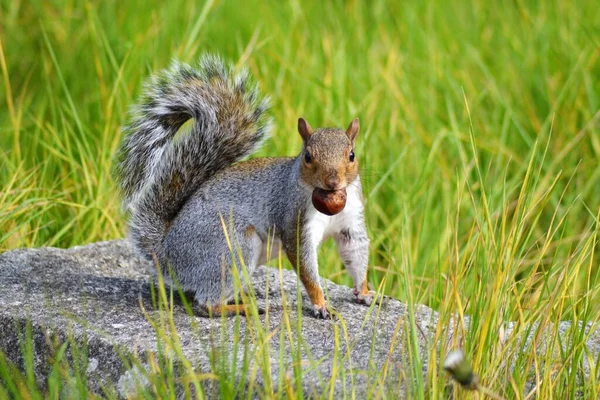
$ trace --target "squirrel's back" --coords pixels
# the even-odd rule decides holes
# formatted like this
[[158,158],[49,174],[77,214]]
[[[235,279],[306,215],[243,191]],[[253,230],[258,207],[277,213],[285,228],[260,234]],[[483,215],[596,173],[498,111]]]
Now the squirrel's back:
[[[170,68],[149,79],[138,104],[132,111],[132,115],[119,150],[116,172],[123,196],[123,204],[130,213],[130,236],[135,246],[149,259],[157,253],[170,223],[193,193],[212,177],[224,169],[250,154],[260,145],[267,133],[269,122],[265,115],[267,100],[260,97],[257,89],[245,71],[236,74],[216,56],[205,56],[200,59],[197,69],[175,61]],[[187,132],[178,133],[181,127],[188,119],[193,119],[192,128]]]
[[286,196],[296,196],[295,189],[297,181],[294,177],[297,173],[297,158],[285,157],[260,157],[237,163],[221,171],[210,179],[191,196],[190,201],[195,197],[200,197],[200,201],[217,202],[225,215],[234,207],[238,213],[255,213],[262,214],[265,208],[274,209],[280,206],[279,202],[285,202]]

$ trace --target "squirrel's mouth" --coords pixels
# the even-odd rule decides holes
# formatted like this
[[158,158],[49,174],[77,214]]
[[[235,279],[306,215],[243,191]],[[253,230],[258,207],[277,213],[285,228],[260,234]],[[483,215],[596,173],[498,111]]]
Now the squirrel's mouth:
[[323,193],[329,193],[331,194],[339,191],[348,189],[351,184],[345,182],[339,185],[332,189],[331,186],[326,185],[319,181],[313,181],[305,179],[301,179],[302,185],[306,190],[311,192],[314,191],[320,191]]
[[342,187],[335,189],[327,189],[320,187],[315,187],[314,189],[315,191],[319,191],[323,193],[331,194],[336,192],[341,191],[346,189],[346,187]]
[[319,184],[314,187],[313,190],[319,190],[324,192],[333,193],[338,191],[347,189],[347,186],[349,185],[339,185],[332,189],[331,187],[324,185]]

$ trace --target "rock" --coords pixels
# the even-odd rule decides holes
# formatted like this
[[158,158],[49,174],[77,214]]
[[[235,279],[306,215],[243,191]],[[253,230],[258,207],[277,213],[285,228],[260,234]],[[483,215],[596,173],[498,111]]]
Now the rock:
[[[160,313],[153,308],[151,288],[154,265],[135,255],[126,241],[109,241],[64,250],[49,248],[15,250],[0,255],[0,350],[19,366],[24,367],[21,346],[25,324],[31,324],[34,344],[34,365],[39,384],[43,385],[54,350],[48,338],[53,336],[59,343],[69,338],[87,348],[88,365],[82,369],[88,373],[90,387],[96,392],[109,383],[124,396],[135,387],[134,377],[143,375],[136,368],[129,370],[124,364],[122,355],[157,353],[157,333],[148,320]],[[343,320],[326,321],[313,318],[311,304],[302,288],[301,352],[303,375],[302,385],[305,394],[323,393],[333,372],[338,373],[334,390],[339,393],[352,387],[349,375],[352,371],[357,398],[362,396],[369,390],[385,390],[366,378],[387,365],[389,377],[399,377],[399,367],[402,362],[402,329],[406,308],[400,301],[385,299],[381,308],[371,308],[355,303],[352,289],[321,280],[332,305],[340,314]],[[293,378],[294,355],[290,348],[298,346],[297,327],[297,296],[298,282],[295,272],[259,266],[252,275],[251,280],[259,306],[268,307],[268,322],[270,370],[275,383],[281,373]],[[211,372],[211,348],[218,347],[231,358],[234,346],[232,339],[237,323],[239,332],[238,360],[242,360],[246,342],[251,353],[257,345],[256,330],[248,326],[246,318],[227,317],[222,331],[222,318],[190,317],[180,300],[175,304],[173,318],[184,353],[198,371]],[[425,306],[417,309],[417,316],[434,328],[437,315]],[[346,355],[343,365],[332,365],[336,340],[339,345],[336,351]],[[387,389],[398,394],[398,378],[387,379]],[[426,357],[427,348],[423,337],[421,356]],[[261,326],[266,326],[267,315],[259,315]],[[315,360],[316,368],[310,368],[309,360]],[[279,346],[283,346],[283,359],[281,363]],[[288,323],[284,319],[283,295]],[[255,366],[258,372],[260,382],[261,368]],[[226,340],[219,340],[223,331]],[[150,316],[145,316],[141,304]],[[280,342],[282,328],[284,341]],[[345,328],[349,342],[344,338]]]
[[[157,336],[161,314],[153,304],[153,265],[135,255],[126,241],[109,241],[64,250],[49,248],[15,250],[0,255],[0,351],[22,369],[24,365],[22,346],[26,339],[25,327],[30,326],[33,345],[33,363],[38,384],[44,387],[59,343],[70,342],[66,355],[74,370],[85,371],[89,387],[98,394],[109,387],[124,397],[135,393],[137,387],[148,385],[147,372],[159,353],[170,358],[172,349],[167,341],[173,338],[168,324],[162,326],[166,330]],[[335,398],[354,390],[354,397],[363,398],[370,394],[381,394],[385,397],[402,397],[415,372],[406,350],[408,335],[403,334],[408,322],[407,307],[399,301],[387,298],[379,305],[371,308],[355,303],[351,288],[337,285],[323,278],[322,283],[332,305],[342,317],[335,322],[312,318],[312,305],[301,288],[301,332],[298,336],[298,281],[293,271],[260,266],[252,273],[251,280],[259,307],[268,307],[269,313],[255,318],[231,317],[226,319],[189,316],[181,300],[173,302],[173,321],[183,353],[198,373],[213,373],[243,382],[242,387],[259,386],[268,372],[276,384],[281,379],[294,383],[294,367],[302,369],[302,387],[304,396],[326,395],[333,389]],[[434,341],[439,314],[424,306],[415,308],[416,343],[421,359],[421,373],[425,376],[431,346],[440,347]],[[594,325],[576,326],[586,332],[587,350],[595,359],[600,349],[600,336]],[[552,336],[521,328],[518,332],[527,332],[525,352],[535,343],[536,351],[545,351],[543,338]],[[255,351],[261,356],[251,358],[249,372],[242,368],[244,355],[252,357]],[[562,321],[557,332],[567,337],[571,324]],[[504,336],[508,337],[516,328],[517,324],[507,323]],[[584,358],[582,376],[589,376],[589,363]],[[213,382],[204,386],[205,391],[218,390]],[[87,355],[85,365],[80,365],[82,347]],[[443,331],[450,336],[454,330],[447,326]]]

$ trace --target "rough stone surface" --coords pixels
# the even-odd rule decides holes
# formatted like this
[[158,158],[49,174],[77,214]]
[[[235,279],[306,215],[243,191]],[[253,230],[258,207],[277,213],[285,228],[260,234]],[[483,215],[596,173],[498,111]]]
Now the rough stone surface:
[[[52,340],[59,342],[71,337],[86,344],[88,361],[86,369],[93,387],[99,388],[111,381],[123,395],[135,386],[135,377],[142,374],[127,369],[122,360],[122,354],[157,352],[157,336],[148,319],[159,316],[152,303],[153,265],[136,256],[126,241],[110,241],[65,250],[49,248],[15,250],[0,255],[0,350],[16,363],[22,365],[21,345],[26,322],[31,323],[35,348],[34,360],[39,380],[42,385],[53,351]],[[302,289],[302,360],[318,360],[318,367],[313,370],[304,369],[304,393],[319,393],[334,368],[331,362],[336,333],[340,352],[349,354],[343,367],[349,372],[352,364],[355,387],[368,387],[365,371],[388,364],[389,376],[398,376],[398,368],[401,364],[402,326],[406,307],[397,300],[386,299],[380,311],[355,303],[351,289],[322,280],[331,304],[343,317],[343,323],[348,334],[348,343],[345,338],[342,322],[313,319],[310,302]],[[293,271],[259,266],[251,277],[259,307],[268,307],[268,325],[271,335],[271,372],[276,378],[280,373],[280,345],[284,297],[293,345],[298,344],[296,335],[298,279]],[[227,352],[233,352],[232,338],[237,324],[241,341],[249,343],[250,350],[257,345],[256,338],[247,338],[246,319],[228,318],[222,331],[222,318],[190,317],[181,302],[176,302],[173,315],[176,328],[187,358],[202,372],[211,371],[210,358],[211,350],[216,346],[224,347]],[[293,377],[293,363],[288,332],[284,327],[284,374]],[[424,307],[419,309],[419,318],[435,325],[436,314]],[[350,385],[350,376],[339,377],[335,388],[337,392]],[[238,360],[242,359],[245,348],[242,344],[238,349]],[[266,326],[267,315],[260,315],[261,326]],[[426,357],[426,347],[421,354]]]
[[[135,390],[136,384],[145,384],[144,374],[125,361],[133,353],[144,362],[162,346],[150,321],[159,319],[161,313],[154,308],[152,299],[153,265],[136,256],[126,241],[110,241],[65,250],[50,248],[16,250],[0,255],[0,350],[18,365],[23,366],[22,346],[25,326],[30,324],[34,346],[34,362],[38,381],[43,384],[57,344],[69,339],[86,347],[88,363],[79,369],[86,371],[94,391],[110,385],[123,395]],[[353,385],[357,399],[375,391],[397,398],[403,391],[409,362],[403,349],[407,342],[403,332],[407,319],[405,304],[393,299],[385,299],[380,308],[369,308],[355,303],[351,289],[323,280],[331,305],[343,316],[343,320],[327,321],[312,318],[310,303],[301,289],[301,353],[305,396],[323,394],[332,374],[336,374],[334,391],[341,395]],[[294,272],[261,266],[252,273],[251,281],[260,307],[268,307],[268,314],[259,316],[260,324],[270,335],[270,372],[276,382],[281,374],[293,381],[294,365],[293,354],[297,354],[297,296],[298,282]],[[181,302],[176,300],[173,313],[174,323],[186,357],[199,372],[216,372],[211,366],[211,356],[217,346],[231,358],[236,347],[238,362],[249,352],[262,345],[254,329],[248,326],[245,318],[212,319],[188,314]],[[420,331],[417,339],[425,374],[427,367],[427,357],[437,324],[437,314],[425,306],[416,308],[415,319]],[[598,355],[599,334],[587,325],[588,347],[592,354]],[[334,350],[346,355],[343,365],[332,365]],[[373,372],[387,373],[385,387],[372,380],[381,374]],[[261,382],[261,369],[254,362],[250,364],[257,372],[252,381]],[[240,339],[236,345],[232,339],[237,329]],[[74,355],[78,349],[68,349],[68,357]],[[570,329],[567,323],[560,331]],[[241,373],[239,367],[229,369]],[[508,324],[507,335],[513,327]]]

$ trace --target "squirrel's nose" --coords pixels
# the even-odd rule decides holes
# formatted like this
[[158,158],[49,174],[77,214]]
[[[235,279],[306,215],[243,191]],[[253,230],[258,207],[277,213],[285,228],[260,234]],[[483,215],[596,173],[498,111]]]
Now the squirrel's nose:
[[324,182],[327,187],[327,189],[334,190],[339,186],[340,182],[340,180],[338,176],[336,175],[329,175],[325,180],[325,182]]

